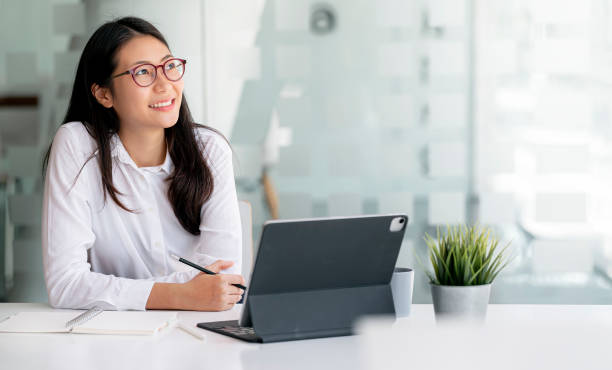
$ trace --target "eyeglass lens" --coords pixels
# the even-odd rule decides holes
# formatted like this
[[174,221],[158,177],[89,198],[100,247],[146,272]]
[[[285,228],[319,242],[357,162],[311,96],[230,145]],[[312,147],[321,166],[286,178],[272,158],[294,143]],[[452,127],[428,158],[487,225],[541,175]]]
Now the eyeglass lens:
[[[155,66],[150,64],[145,64],[135,69],[133,75],[134,79],[137,84],[141,86],[147,86],[152,84],[156,78],[157,71]],[[171,81],[177,81],[183,76],[185,68],[183,62],[177,59],[173,59],[166,61],[163,65],[163,72],[167,79]]]

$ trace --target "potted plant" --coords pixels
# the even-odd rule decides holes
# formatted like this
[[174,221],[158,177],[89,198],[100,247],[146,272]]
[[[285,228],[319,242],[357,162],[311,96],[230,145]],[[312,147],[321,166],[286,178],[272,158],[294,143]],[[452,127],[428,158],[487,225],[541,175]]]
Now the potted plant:
[[510,244],[506,245],[502,250],[498,250],[499,241],[492,233],[490,228],[482,228],[478,226],[463,226],[447,227],[446,234],[441,236],[439,227],[437,231],[437,240],[425,233],[425,237],[433,272],[425,270],[429,278],[436,319],[445,318],[465,319],[463,318],[485,319],[490,294],[491,284],[500,272],[511,260],[505,253]]

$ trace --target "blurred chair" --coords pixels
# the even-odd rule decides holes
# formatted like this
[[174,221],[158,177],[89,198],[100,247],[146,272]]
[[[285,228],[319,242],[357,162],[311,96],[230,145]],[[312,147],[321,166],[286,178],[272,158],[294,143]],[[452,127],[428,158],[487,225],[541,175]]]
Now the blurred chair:
[[247,282],[249,281],[253,265],[253,253],[254,255],[253,242],[252,217],[252,211],[250,203],[242,200],[239,203],[239,208],[242,232],[242,269],[241,273]]

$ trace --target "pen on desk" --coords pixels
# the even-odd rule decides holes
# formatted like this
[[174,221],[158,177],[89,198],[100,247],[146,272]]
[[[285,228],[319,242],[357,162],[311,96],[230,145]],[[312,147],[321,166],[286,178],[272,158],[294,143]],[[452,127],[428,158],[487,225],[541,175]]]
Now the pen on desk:
[[177,324],[177,327],[187,333],[193,336],[198,339],[203,340],[205,340],[205,336],[203,334],[188,326],[179,321]]
[[[207,274],[214,275],[216,275],[216,273],[203,267],[196,264],[178,256],[173,254],[170,254],[171,257],[176,260],[190,266]],[[231,284],[234,286],[246,291],[247,288],[243,285],[239,284]]]

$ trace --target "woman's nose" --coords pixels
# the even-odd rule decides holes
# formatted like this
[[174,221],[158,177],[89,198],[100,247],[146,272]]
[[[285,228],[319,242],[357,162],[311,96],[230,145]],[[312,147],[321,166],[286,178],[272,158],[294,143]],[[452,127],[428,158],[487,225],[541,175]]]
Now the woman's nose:
[[173,82],[169,81],[163,72],[163,69],[161,70],[157,70],[157,68],[162,68],[164,67],[162,66],[157,66],[156,69],[156,78],[154,82],[154,88],[164,90],[168,88],[168,86]]

